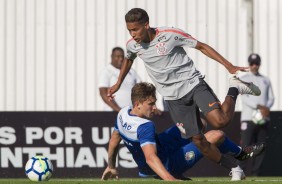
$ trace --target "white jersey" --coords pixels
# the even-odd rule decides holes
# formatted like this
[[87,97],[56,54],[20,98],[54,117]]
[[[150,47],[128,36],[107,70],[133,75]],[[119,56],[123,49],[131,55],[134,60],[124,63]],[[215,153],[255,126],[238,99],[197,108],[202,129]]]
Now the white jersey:
[[197,40],[190,36],[190,35],[179,29],[166,27],[160,27],[156,29],[156,37],[149,43],[143,43],[139,44],[132,39],[128,41],[127,46],[127,54],[126,58],[133,60],[138,56],[143,60],[148,74],[154,83],[159,93],[163,96],[165,100],[176,100],[181,98],[194,88],[199,82],[199,78],[203,78],[200,72],[195,68],[194,63],[188,56],[183,47],[189,47],[193,48],[197,45]]
[[[141,82],[140,78],[139,77],[133,69],[131,69],[128,73],[128,74],[125,78],[120,88],[115,94],[115,101],[120,108],[133,104],[131,102],[131,90],[133,86],[137,83]],[[105,68],[103,69],[100,75],[98,87],[100,88],[102,87],[106,87],[108,88],[114,85],[118,79],[119,74],[120,70],[116,68],[111,64],[110,64]],[[113,111],[113,109],[106,104],[104,104],[103,110],[106,111]]]
[[122,108],[118,114],[117,120],[115,126],[115,131],[118,131],[124,142],[129,151],[131,152],[134,159],[138,166],[139,172],[143,174],[151,175],[154,174],[154,173],[148,165],[147,165],[145,157],[141,147],[148,144],[156,144],[156,138],[155,127],[153,122],[147,119],[141,118],[137,116],[133,115],[130,114],[131,108],[130,106]]
[[[152,121],[144,118],[141,118],[135,115],[131,115],[130,112],[132,108],[129,106],[120,110],[117,121],[116,125],[116,129],[118,129],[121,135],[127,143],[132,142],[140,142],[138,135],[138,128],[144,124],[149,123],[153,125],[153,123]],[[145,142],[140,144],[141,148],[144,144],[150,143],[155,144],[155,141],[151,141],[149,142]],[[155,131],[154,126],[151,127],[153,128],[152,130],[155,135]]]

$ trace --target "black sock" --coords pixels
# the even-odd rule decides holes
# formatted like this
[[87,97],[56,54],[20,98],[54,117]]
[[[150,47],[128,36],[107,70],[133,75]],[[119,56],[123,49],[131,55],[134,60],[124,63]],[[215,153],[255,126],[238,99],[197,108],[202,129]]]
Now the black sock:
[[227,96],[229,96],[236,102],[237,97],[239,93],[238,89],[235,87],[230,87],[228,91]]
[[236,163],[235,159],[230,158],[232,157],[227,157],[223,155],[222,155],[221,159],[219,163],[220,165],[230,170],[233,168],[238,166],[238,163]]

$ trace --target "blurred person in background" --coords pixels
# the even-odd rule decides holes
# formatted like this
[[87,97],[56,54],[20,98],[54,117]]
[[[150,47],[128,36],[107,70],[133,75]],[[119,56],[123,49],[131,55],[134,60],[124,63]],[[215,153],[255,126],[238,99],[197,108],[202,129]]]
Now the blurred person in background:
[[124,60],[124,50],[120,47],[114,47],[112,50],[111,59],[111,63],[108,65],[101,71],[99,79],[99,84],[98,84],[100,95],[103,100],[105,103],[103,109],[105,111],[114,111],[118,112],[121,108],[126,106],[131,105],[131,98],[130,100],[131,92],[131,88],[137,83],[141,81],[140,77],[137,74],[133,69],[130,69],[127,76],[126,76],[122,85],[121,86],[119,91],[115,94],[116,96],[114,100],[108,100],[107,94],[108,88],[109,88],[113,85],[114,85],[118,78],[122,64]]
[[[270,125],[270,109],[274,103],[274,96],[271,83],[268,77],[261,75],[259,71],[261,64],[261,57],[257,54],[253,53],[248,57],[248,61],[250,69],[250,72],[241,77],[244,81],[250,82],[251,81],[259,87],[261,91],[261,96],[246,95],[242,95],[242,99],[243,105],[241,115],[241,145],[244,146],[249,145],[253,143],[257,143],[266,142]],[[265,155],[265,151],[264,153],[257,157],[253,159],[251,172],[253,176],[259,176],[261,173],[261,169],[263,161]],[[244,169],[246,166],[246,161],[245,161],[240,164]]]

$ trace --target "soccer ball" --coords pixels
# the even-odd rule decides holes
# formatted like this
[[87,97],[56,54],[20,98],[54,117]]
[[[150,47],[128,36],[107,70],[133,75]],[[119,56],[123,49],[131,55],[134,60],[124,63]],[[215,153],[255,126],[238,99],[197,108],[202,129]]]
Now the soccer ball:
[[25,168],[25,172],[28,178],[33,181],[47,181],[51,178],[53,171],[53,166],[50,160],[47,158],[43,156],[37,156],[30,158],[27,162]]
[[266,123],[266,121],[263,117],[260,111],[261,110],[257,110],[253,112],[252,116],[252,120],[255,124],[260,125],[262,125]]

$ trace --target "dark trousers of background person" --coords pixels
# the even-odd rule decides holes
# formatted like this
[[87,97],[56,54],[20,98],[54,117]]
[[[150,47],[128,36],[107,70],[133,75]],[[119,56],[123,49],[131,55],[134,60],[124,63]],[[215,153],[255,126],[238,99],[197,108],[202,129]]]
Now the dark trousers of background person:
[[[271,122],[267,122],[263,125],[257,125],[255,124],[251,121],[245,121],[240,123],[247,123],[247,125],[246,129],[242,130],[241,131],[241,145],[242,147],[256,143],[260,143],[262,142],[266,143],[267,141],[270,123]],[[265,154],[265,150],[262,154],[252,159],[252,167],[251,174],[254,176],[260,176],[261,174],[261,169],[263,161]],[[246,160],[241,162],[240,165],[243,169],[246,169],[246,167],[248,159]]]

